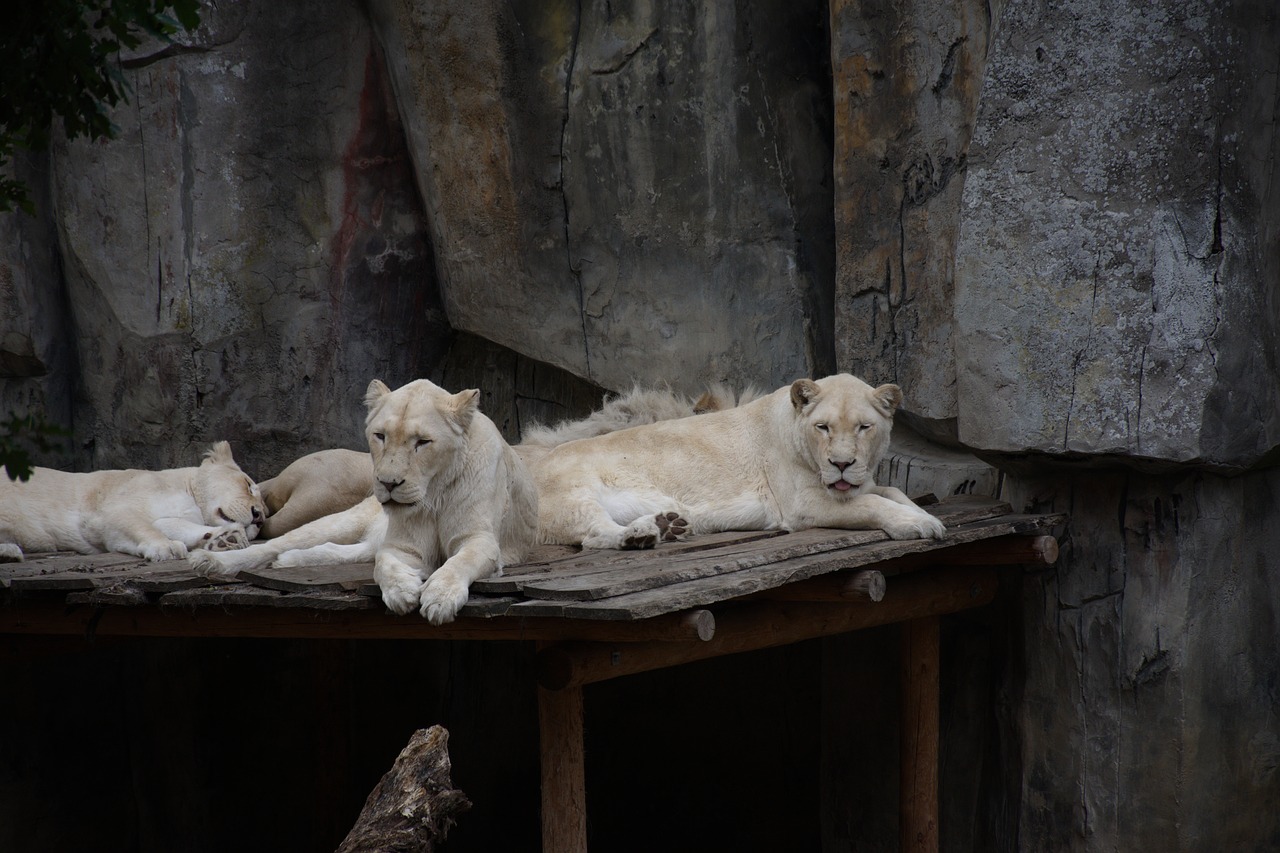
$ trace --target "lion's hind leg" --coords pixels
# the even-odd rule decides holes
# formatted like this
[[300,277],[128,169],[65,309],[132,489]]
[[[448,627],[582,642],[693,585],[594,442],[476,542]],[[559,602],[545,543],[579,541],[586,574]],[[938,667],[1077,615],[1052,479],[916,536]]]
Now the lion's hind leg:
[[659,492],[620,491],[605,495],[599,505],[600,511],[593,524],[592,535],[581,542],[584,548],[631,550],[652,548],[661,542],[679,541],[687,536],[691,526],[687,518],[687,511],[671,498]]
[[0,563],[9,562],[22,562],[24,558],[23,552],[17,544],[9,543],[0,543]]

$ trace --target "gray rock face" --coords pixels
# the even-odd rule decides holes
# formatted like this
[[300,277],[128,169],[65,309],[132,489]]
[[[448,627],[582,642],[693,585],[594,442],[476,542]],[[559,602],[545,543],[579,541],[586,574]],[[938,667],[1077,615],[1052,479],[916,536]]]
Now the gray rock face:
[[0,419],[12,414],[40,413],[53,423],[70,424],[76,363],[68,307],[58,259],[54,223],[49,211],[47,157],[21,157],[16,163],[18,176],[31,188],[38,215],[13,214],[0,216]]
[[963,195],[963,224],[956,256],[955,335],[959,435],[968,446],[989,451],[1104,454],[1235,467],[1253,465],[1280,441],[1280,410],[1277,406],[1275,281],[1280,268],[1275,249],[1280,182],[1275,171],[1277,24],[1274,8],[1262,3],[1125,3],[1043,4],[1014,0],[1005,7],[991,52]]
[[835,116],[835,214],[837,226],[836,321],[837,358],[841,369],[878,381],[894,381],[903,386],[916,425],[954,439],[956,408],[956,361],[953,348],[954,252],[961,222],[960,195],[992,26],[1000,4],[977,2],[939,3],[926,1],[869,5],[839,0],[831,5]]
[[443,350],[448,334],[434,286],[430,240],[378,47],[356,4],[330,6],[323,16],[277,3],[208,8],[202,28],[180,47],[125,58],[124,67],[134,91],[132,103],[113,112],[119,138],[103,144],[63,143],[54,151],[54,199],[87,400],[79,416],[92,426],[96,449],[89,466],[189,464],[194,452],[214,438],[229,438],[249,470],[277,468],[309,447],[361,444],[364,388],[374,375],[394,383],[425,373]]
[[1280,838],[1280,812],[1270,806],[1280,798],[1280,724],[1277,720],[1280,632],[1274,609],[1280,594],[1274,556],[1280,546],[1280,528],[1264,520],[1279,516],[1280,473],[1274,470],[1230,478],[1199,474],[1152,477],[1129,473],[1007,479],[1008,496],[1016,506],[1071,513],[1059,563],[1053,570],[1023,577],[1021,644],[1026,665],[1015,689],[1021,698],[1012,710],[1022,758],[1019,850],[1270,850]]
[[465,8],[408,0],[377,0],[371,6],[408,128],[421,191],[429,210],[450,323],[612,389],[628,388],[637,378],[693,391],[712,381],[753,382],[770,387],[830,368],[830,141],[823,5],[774,2],[737,7],[665,4],[470,3]]

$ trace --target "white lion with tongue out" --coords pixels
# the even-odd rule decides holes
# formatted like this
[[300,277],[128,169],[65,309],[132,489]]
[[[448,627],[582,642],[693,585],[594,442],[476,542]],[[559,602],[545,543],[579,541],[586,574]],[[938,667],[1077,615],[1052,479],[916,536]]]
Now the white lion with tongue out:
[[893,415],[903,397],[897,385],[887,384],[874,388],[852,375],[838,374],[815,381],[804,379],[736,408],[646,425],[561,445],[531,463],[540,503],[539,536],[543,542],[598,548],[644,548],[693,533],[768,529],[799,530],[814,527],[884,530],[893,539],[944,537],[946,527],[896,488],[875,485],[872,477],[889,443]]

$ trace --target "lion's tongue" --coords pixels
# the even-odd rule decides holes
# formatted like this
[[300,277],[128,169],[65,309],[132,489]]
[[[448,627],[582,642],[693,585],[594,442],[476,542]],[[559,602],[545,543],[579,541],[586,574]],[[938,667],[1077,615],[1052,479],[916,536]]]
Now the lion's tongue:
[[834,489],[841,491],[846,491],[852,488],[851,484],[844,480],[839,480],[831,484]]

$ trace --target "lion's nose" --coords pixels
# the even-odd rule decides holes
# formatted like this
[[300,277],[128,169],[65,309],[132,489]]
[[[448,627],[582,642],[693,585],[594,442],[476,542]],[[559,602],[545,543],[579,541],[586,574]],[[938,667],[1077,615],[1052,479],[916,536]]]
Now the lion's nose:
[[842,462],[834,460],[829,460],[832,465],[837,468],[838,471],[843,472],[854,462],[852,461],[846,462]]
[[262,511],[257,507],[255,506],[251,508],[251,517],[254,522],[261,522],[263,515]]
[[402,479],[400,480],[391,481],[383,480],[378,480],[387,492],[392,492],[405,481]]

